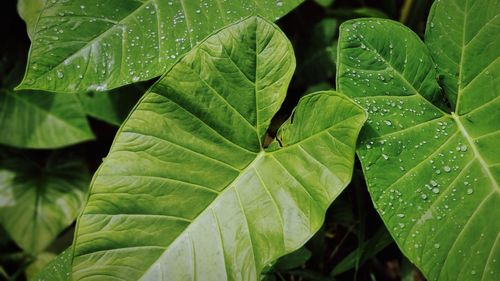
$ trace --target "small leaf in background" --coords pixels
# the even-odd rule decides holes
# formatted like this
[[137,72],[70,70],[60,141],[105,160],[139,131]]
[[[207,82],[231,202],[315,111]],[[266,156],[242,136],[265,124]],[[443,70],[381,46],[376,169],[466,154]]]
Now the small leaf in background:
[[310,258],[312,254],[309,250],[304,247],[302,247],[297,250],[289,254],[284,256],[277,260],[277,261],[273,266],[274,269],[279,270],[287,270],[296,268],[306,263]]
[[[243,17],[258,14],[270,20],[278,19],[300,4],[304,0],[262,1],[234,0],[221,2],[216,0],[202,1],[198,0],[160,1],[115,0],[109,1],[93,0],[59,1],[46,1],[42,11],[39,15],[30,10],[33,6],[20,4],[20,13],[26,21],[31,35],[32,43],[25,78],[18,88],[63,92],[103,91],[140,81],[144,81],[158,76],[171,67],[178,57],[190,50],[212,32]],[[41,0],[35,0],[39,5]]]
[[[401,250],[431,280],[496,280],[499,273],[495,262],[500,259],[500,247],[498,243],[500,224],[500,190],[498,186],[500,155],[498,143],[500,118],[498,80],[500,76],[500,42],[495,34],[500,34],[500,2],[494,0],[478,1],[454,0],[436,1],[429,17],[426,45],[408,28],[394,21],[361,19],[342,24],[339,42],[338,86],[341,91],[356,99],[371,115],[361,134],[357,152],[360,157],[371,196],[378,211]],[[443,111],[441,91],[436,79],[438,75],[431,54],[443,79],[444,91],[452,107],[451,113]]]
[[72,249],[71,247],[65,250],[54,259],[50,262],[39,272],[36,275],[29,279],[31,281],[66,281],[71,280],[70,274],[71,272],[71,263]]
[[54,259],[57,255],[53,253],[47,252],[42,252],[37,255],[32,263],[27,267],[25,272],[26,276],[27,279],[30,280]]
[[40,164],[20,155],[11,154],[0,160],[0,223],[15,242],[25,251],[35,255],[45,249],[59,234],[63,230],[73,222],[78,213],[83,202],[85,192],[90,179],[86,166],[83,161],[64,154],[54,153],[45,164]]
[[289,120],[279,129],[277,139],[266,149],[262,144],[271,120],[283,103],[295,66],[292,46],[282,32],[273,24],[259,17],[251,17],[215,33],[181,59],[148,91],[122,126],[106,159],[96,174],[86,207],[79,218],[74,245],[73,277],[75,281],[104,275],[125,280],[193,280],[197,279],[216,280],[232,279],[257,280],[263,268],[276,259],[295,250],[305,243],[322,225],[326,209],[351,180],[357,135],[366,117],[364,110],[342,95],[332,92],[313,93],[302,98],[295,110],[293,121]]
[[84,112],[77,98],[72,95],[66,95],[37,91],[13,91],[4,89],[0,91],[0,129],[2,133],[0,135],[0,143],[11,146],[22,148],[56,148],[94,139],[94,136],[89,126]]
[[324,7],[328,7],[332,5],[335,1],[336,0],[314,0],[314,2],[315,2],[319,5]]
[[114,125],[120,126],[136,103],[142,95],[141,89],[135,85],[130,85],[123,87],[106,92],[91,92],[78,94],[78,98],[83,108],[87,115]]

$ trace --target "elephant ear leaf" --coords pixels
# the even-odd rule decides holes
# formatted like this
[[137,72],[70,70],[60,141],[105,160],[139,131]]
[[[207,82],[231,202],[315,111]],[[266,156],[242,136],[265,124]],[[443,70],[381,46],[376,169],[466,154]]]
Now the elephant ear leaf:
[[85,192],[90,179],[85,163],[78,159],[70,159],[64,154],[52,154],[44,165],[37,163],[19,155],[8,153],[0,159],[0,223],[16,243],[26,252],[36,255],[46,248],[58,235],[74,221],[83,204]]
[[[362,131],[357,151],[361,160],[370,193],[376,207],[392,235],[405,255],[422,270],[429,280],[494,280],[500,274],[496,262],[500,257],[499,235],[500,197],[498,184],[500,173],[500,152],[498,142],[500,123],[498,88],[500,45],[497,37],[491,35],[499,33],[499,2],[494,0],[480,1],[440,0],[434,4],[429,20],[425,46],[416,35],[399,23],[383,20],[355,20],[343,24],[339,42],[338,89],[357,100],[369,113],[369,119]],[[438,108],[440,88],[436,79],[439,75],[442,79],[445,94],[453,108],[450,114]],[[437,70],[431,57],[437,62]]]
[[262,269],[275,259],[302,246],[321,226],[327,207],[348,184],[352,174],[356,138],[366,117],[363,109],[344,96],[333,92],[324,92],[308,95],[299,102],[292,121],[286,123],[280,132],[281,145],[264,148],[262,143],[271,120],[283,101],[296,64],[291,44],[277,27],[260,17],[252,17],[229,26],[214,34],[184,56],[145,94],[119,131],[109,154],[94,178],[87,204],[79,219],[74,245],[72,276],[74,280],[109,278],[124,280],[259,280]]
[[273,0],[258,1],[236,0],[227,1],[215,0],[171,0],[167,1],[153,0],[112,0],[108,1],[92,0],[67,1],[63,0],[30,0],[20,0],[19,11],[26,23],[32,43],[28,60],[25,76],[18,89],[33,89],[60,92],[71,92],[104,91],[135,82],[148,80],[159,76],[172,66],[179,56],[187,52],[206,36],[225,25],[250,15],[259,14],[270,20],[275,20],[283,16],[304,1],[302,0],[277,1]]

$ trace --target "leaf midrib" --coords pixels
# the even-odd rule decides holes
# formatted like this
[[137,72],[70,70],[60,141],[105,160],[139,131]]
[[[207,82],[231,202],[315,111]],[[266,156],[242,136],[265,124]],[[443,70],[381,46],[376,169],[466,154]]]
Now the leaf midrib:
[[[246,167],[242,168],[238,175],[219,193],[215,199],[202,210],[198,213],[188,226],[180,233],[177,236],[170,244],[165,246],[165,249],[162,253],[144,272],[139,278],[142,279],[158,261],[169,249],[172,244],[180,237],[184,235],[201,215],[205,212],[212,209],[212,205],[216,202],[218,198],[222,197],[225,193],[232,190],[231,186],[240,179],[240,177],[249,171],[249,170],[254,168],[255,164],[259,162],[261,158],[269,157],[274,159],[281,164],[274,156],[275,153],[286,151],[296,146],[300,147],[300,143],[301,144],[315,137],[324,133],[327,133],[335,127],[358,117],[358,115],[354,115],[346,119],[340,121],[329,127],[288,146],[280,147],[279,149],[271,151],[266,151],[263,147],[259,152],[255,154],[255,158],[251,161],[250,161]],[[252,243],[252,252],[254,249]],[[255,272],[258,273],[257,267]],[[257,265],[257,261],[255,261],[255,265]]]
[[494,177],[489,168],[489,166],[484,159],[478,150],[475,144],[474,145],[474,140],[470,135],[460,120],[459,116],[452,112],[451,117],[453,118],[457,125],[462,135],[467,141],[469,145],[472,149],[474,156],[479,162],[481,167],[483,171],[491,182],[492,186],[497,193],[500,193],[500,189]]

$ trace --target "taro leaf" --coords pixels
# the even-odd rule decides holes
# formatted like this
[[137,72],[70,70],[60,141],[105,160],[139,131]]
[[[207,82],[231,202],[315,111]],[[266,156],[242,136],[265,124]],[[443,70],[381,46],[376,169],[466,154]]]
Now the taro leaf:
[[118,133],[110,152],[95,176],[87,204],[79,219],[74,243],[73,280],[98,279],[104,276],[124,280],[258,280],[261,270],[273,260],[300,247],[322,224],[326,209],[349,182],[352,174],[355,141],[365,118],[364,111],[347,98],[334,92],[323,92],[308,95],[301,100],[294,113],[293,122],[289,120],[278,132],[282,147],[275,140],[267,150],[261,147],[267,128],[284,99],[295,65],[291,44],[276,26],[259,17],[252,17],[228,27],[211,36],[176,63],[166,75],[146,93]]
[[34,254],[38,253],[47,247],[59,233],[74,221],[82,204],[85,191],[90,179],[86,166],[81,160],[68,158],[65,154],[53,154],[45,164],[41,165],[26,158],[16,155],[9,155],[0,160],[0,222],[13,240],[25,251]]
[[[276,20],[300,4],[304,0],[258,0],[254,1],[240,0],[170,0],[166,1],[152,0],[113,0],[109,1],[91,0],[68,1],[64,0],[46,1],[42,12],[29,30],[33,29],[31,50],[24,80],[19,85],[18,89],[39,89],[60,92],[85,92],[95,90],[107,90],[138,81],[148,80],[162,74],[169,69],[178,57],[188,51],[206,36],[218,29],[245,16],[259,14],[269,19]],[[29,26],[33,21],[25,17]]]
[[36,275],[29,281],[67,281],[71,279],[69,278],[71,271],[71,256],[72,252],[71,247],[65,250],[54,259],[46,266]]
[[[436,81],[437,74],[428,49],[413,32],[400,24],[385,20],[358,20],[345,23],[341,28],[339,47],[338,84],[340,90],[357,100],[370,114],[367,124],[362,131],[357,151],[363,167],[371,196],[379,213],[404,254],[423,271],[429,280],[493,280],[500,274],[495,261],[500,260],[499,232],[500,227],[499,190],[498,186],[500,153],[498,142],[500,120],[498,90],[500,42],[494,34],[498,33],[498,1],[441,1],[435,3],[429,25],[430,31],[428,38],[431,47],[442,46],[432,51],[439,64],[440,72],[445,74],[445,91],[453,106],[453,112],[448,114],[430,102],[439,96],[440,89]],[[463,25],[464,17],[475,18],[474,24]],[[466,45],[457,57],[454,44]],[[458,43],[450,40],[449,36],[465,40]],[[494,27],[497,32],[485,32]],[[455,9],[463,9],[465,13],[459,12]]]
[[69,145],[93,139],[94,137],[87,122],[85,114],[78,100],[75,96],[64,95],[45,92],[0,90],[0,129],[2,133],[0,135],[0,143],[16,147],[31,148],[55,148]]

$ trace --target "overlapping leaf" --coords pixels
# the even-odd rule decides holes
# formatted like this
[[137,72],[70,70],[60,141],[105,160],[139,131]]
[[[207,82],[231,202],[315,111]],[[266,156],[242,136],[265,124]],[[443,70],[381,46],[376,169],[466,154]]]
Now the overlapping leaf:
[[93,134],[89,126],[84,112],[77,98],[78,97],[37,91],[20,91],[16,92],[9,90],[0,90],[0,127],[2,132],[0,135],[0,143],[16,147],[31,148],[55,148],[69,145],[93,139]]
[[261,18],[253,17],[228,27],[213,35],[181,59],[143,98],[118,133],[110,153],[94,178],[88,202],[79,220],[74,245],[73,280],[97,280],[101,278],[113,278],[125,280],[258,280],[262,268],[275,259],[300,247],[322,224],[326,209],[351,179],[355,141],[365,118],[364,111],[344,96],[331,92],[312,93],[301,100],[292,118],[280,129],[278,140],[265,150],[262,143],[271,119],[283,102],[295,65],[292,47],[280,30]]
[[[499,275],[497,262],[500,258],[499,233],[500,226],[499,191],[498,187],[500,154],[498,143],[500,114],[498,110],[499,102],[498,80],[500,47],[498,39],[500,7],[498,1],[441,0],[435,3],[429,20],[426,41],[431,51],[409,29],[395,22],[382,20],[356,20],[344,24],[341,29],[337,78],[339,89],[355,99],[368,110],[370,117],[362,132],[357,152],[361,160],[371,195],[377,209],[402,251],[432,280],[494,280]],[[453,108],[451,114],[439,109],[440,89],[431,53],[438,65],[438,72],[442,75],[445,92]]]
[[73,159],[64,159],[62,155],[52,157],[44,166],[23,157],[15,156],[9,154],[0,159],[0,222],[13,240],[25,251],[35,254],[46,248],[61,231],[67,227],[74,221],[83,202],[84,194],[90,179],[85,165],[81,160]]
[[188,51],[210,33],[232,22],[248,15],[259,14],[269,19],[277,19],[296,7],[303,0],[258,0],[254,1],[238,0],[170,0],[166,1],[152,0],[114,0],[110,1],[90,0],[71,1],[61,0],[36,0],[46,2],[39,16],[31,11],[22,12],[30,30],[32,45],[25,77],[19,88],[38,89],[62,92],[84,92],[92,90],[107,90],[138,81],[148,80],[160,75],[169,68],[178,57]]

